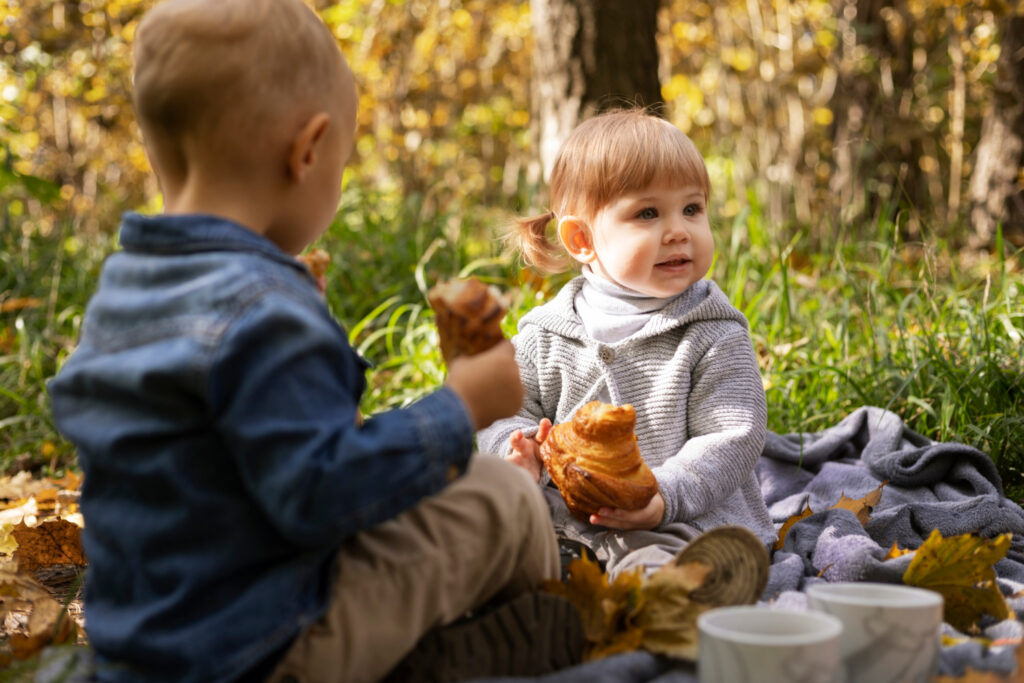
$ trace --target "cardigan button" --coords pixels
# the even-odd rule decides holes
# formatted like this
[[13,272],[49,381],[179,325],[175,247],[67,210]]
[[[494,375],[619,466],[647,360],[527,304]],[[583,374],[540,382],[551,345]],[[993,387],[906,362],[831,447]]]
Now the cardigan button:
[[603,346],[599,350],[599,356],[603,362],[608,363],[612,362],[614,360],[615,354],[613,350],[607,347]]

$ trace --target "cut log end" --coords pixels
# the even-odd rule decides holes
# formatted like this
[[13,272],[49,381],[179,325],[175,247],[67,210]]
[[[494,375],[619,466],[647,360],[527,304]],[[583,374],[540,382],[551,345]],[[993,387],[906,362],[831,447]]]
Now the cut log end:
[[763,543],[748,529],[735,526],[726,526],[713,529],[701,535],[680,552],[673,560],[673,564],[681,566],[691,562],[699,562],[711,568],[701,587],[693,591],[690,596],[692,600],[712,607],[753,604],[760,598],[767,583],[770,559]]

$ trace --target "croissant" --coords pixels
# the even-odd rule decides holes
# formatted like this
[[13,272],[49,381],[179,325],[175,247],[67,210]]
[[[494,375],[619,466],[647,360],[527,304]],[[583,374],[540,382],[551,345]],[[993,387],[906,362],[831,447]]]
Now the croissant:
[[596,401],[583,405],[570,421],[553,426],[540,448],[541,457],[551,478],[561,493],[570,512],[579,519],[585,520],[602,507],[625,509],[639,509],[647,505],[658,489],[654,475],[640,455],[635,434],[635,410],[630,404],[615,406]]
[[428,300],[435,313],[442,355],[447,364],[460,355],[473,355],[488,349],[504,339],[500,324],[507,307],[500,292],[496,287],[486,285],[476,278],[450,280],[436,284],[428,293]]
[[330,255],[322,249],[317,248],[310,251],[297,257],[297,259],[309,269],[321,292],[326,289],[326,274],[327,268],[331,261]]

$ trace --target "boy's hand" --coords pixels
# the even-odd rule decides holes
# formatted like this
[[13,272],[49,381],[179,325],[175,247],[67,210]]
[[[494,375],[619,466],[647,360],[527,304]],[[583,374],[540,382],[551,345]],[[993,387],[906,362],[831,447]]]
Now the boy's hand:
[[661,523],[665,507],[664,501],[659,492],[654,495],[648,505],[641,509],[635,510],[627,510],[607,508],[600,509],[597,514],[592,514],[589,519],[591,524],[622,530],[643,529],[653,529]]
[[552,424],[549,419],[543,418],[539,423],[538,430],[533,438],[524,437],[522,430],[518,430],[510,436],[510,446],[512,450],[510,454],[506,456],[506,460],[526,470],[536,482],[540,482],[540,476],[543,469],[543,463],[540,453],[540,447],[550,431]]
[[445,384],[457,394],[466,406],[478,432],[499,419],[515,415],[522,405],[524,390],[521,382],[513,345],[505,339],[486,351],[470,356],[460,356],[452,360]]

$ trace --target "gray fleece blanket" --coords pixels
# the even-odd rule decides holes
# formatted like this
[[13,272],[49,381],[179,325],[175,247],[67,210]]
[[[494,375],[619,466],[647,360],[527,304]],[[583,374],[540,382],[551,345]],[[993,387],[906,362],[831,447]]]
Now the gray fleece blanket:
[[[1009,553],[995,566],[998,582],[1018,618],[982,622],[983,635],[991,644],[958,632],[946,623],[942,632],[949,637],[940,652],[939,674],[962,677],[968,668],[1007,674],[1014,670],[1016,650],[1023,634],[1024,597],[1010,597],[1024,591],[1024,509],[1006,498],[995,465],[987,455],[963,444],[932,441],[910,430],[896,414],[874,407],[862,407],[822,432],[781,435],[769,433],[757,472],[763,494],[777,528],[808,505],[814,513],[791,526],[782,548],[773,552],[769,580],[760,604],[796,610],[807,609],[804,588],[817,581],[870,581],[899,583],[913,555],[884,559],[894,541],[902,548],[918,548],[934,528],[947,536],[974,532],[989,538],[1002,533],[1014,534]],[[591,662],[532,680],[550,683],[697,683],[695,665],[673,661],[641,651]],[[857,499],[876,489],[888,481],[866,527],[847,509],[829,509],[844,495]],[[524,678],[487,679],[492,683],[511,683]]]

